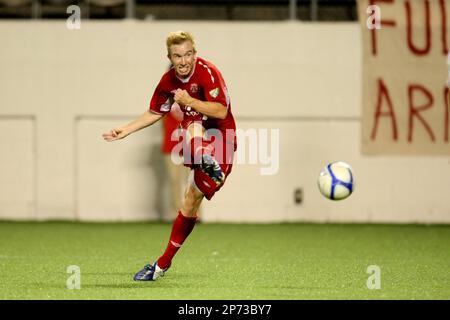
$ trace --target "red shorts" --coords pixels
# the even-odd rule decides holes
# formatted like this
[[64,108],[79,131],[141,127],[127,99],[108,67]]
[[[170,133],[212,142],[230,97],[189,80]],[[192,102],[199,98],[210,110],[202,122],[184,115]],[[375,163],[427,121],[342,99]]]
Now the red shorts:
[[191,170],[190,183],[193,183],[196,188],[203,193],[206,199],[209,200],[213,197],[215,193],[221,189],[225,183],[228,176],[231,172],[233,164],[232,163],[233,159],[232,156],[229,160],[224,163],[220,163],[220,167],[225,175],[225,179],[223,183],[218,186],[210,177],[199,168],[194,168]]

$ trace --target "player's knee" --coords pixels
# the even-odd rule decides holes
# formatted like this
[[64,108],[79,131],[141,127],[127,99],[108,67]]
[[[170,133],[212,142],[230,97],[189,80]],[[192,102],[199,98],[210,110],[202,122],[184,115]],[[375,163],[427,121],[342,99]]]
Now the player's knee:
[[192,216],[196,215],[196,212],[201,201],[203,196],[198,192],[192,188],[188,188],[186,191],[182,207],[182,211],[185,215]]
[[192,217],[196,215],[196,212],[195,207],[193,203],[184,203],[181,210],[184,215],[188,217]]

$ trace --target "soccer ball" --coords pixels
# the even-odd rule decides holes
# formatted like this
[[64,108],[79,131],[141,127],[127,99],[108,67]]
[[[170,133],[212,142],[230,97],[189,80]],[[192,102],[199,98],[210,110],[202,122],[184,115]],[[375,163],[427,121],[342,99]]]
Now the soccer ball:
[[350,196],[354,189],[354,182],[352,170],[350,166],[347,163],[339,161],[330,163],[321,171],[318,179],[318,183],[319,189],[323,196],[329,199],[334,200],[342,200]]

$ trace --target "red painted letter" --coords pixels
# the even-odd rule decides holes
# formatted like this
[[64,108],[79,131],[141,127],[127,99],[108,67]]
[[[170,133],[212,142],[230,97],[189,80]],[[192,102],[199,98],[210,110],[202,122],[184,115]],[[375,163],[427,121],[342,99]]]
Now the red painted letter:
[[[431,93],[424,87],[420,85],[414,84],[413,85],[409,85],[408,89],[409,107],[409,123],[408,127],[409,131],[408,136],[408,142],[412,142],[413,126],[413,117],[417,117],[424,126],[431,138],[434,143],[435,137],[430,127],[420,114],[420,112],[432,107],[434,99]],[[414,91],[421,91],[428,98],[428,102],[424,105],[420,106],[414,106],[413,101],[413,95]]]
[[448,52],[447,33],[447,21],[446,8],[444,0],[440,0],[441,20],[442,18],[441,25],[441,33],[442,31],[441,37],[443,53],[444,54],[446,55]]
[[449,138],[449,105],[450,95],[449,88],[447,87],[445,87],[444,92],[444,109],[445,107],[444,116],[444,141],[447,142],[448,142]]
[[[372,51],[372,55],[376,56],[378,52],[377,42],[376,38],[376,34],[377,30],[372,28],[371,33]],[[380,22],[381,26],[396,26],[396,22],[391,20],[385,20],[381,19]],[[369,5],[376,5],[377,2],[391,3],[394,1],[392,0],[369,0]]]
[[[382,116],[387,116],[391,117],[392,130],[393,136],[392,134],[393,140],[397,141],[398,137],[397,132],[397,127],[395,113],[393,107],[387,88],[384,83],[382,79],[378,79],[378,94],[376,106],[375,117],[375,121],[371,136],[371,140],[375,140],[376,135],[378,127],[379,118]],[[381,111],[382,104],[382,100],[383,96],[386,98],[387,104],[389,110],[386,112]]]
[[424,0],[425,8],[425,27],[426,35],[425,44],[424,48],[420,49],[416,47],[413,43],[413,37],[412,32],[413,26],[411,9],[411,5],[409,0],[405,0],[405,5],[407,16],[407,33],[408,45],[410,49],[414,54],[419,55],[423,55],[428,54],[431,48],[431,38],[430,15],[430,7],[429,0]]

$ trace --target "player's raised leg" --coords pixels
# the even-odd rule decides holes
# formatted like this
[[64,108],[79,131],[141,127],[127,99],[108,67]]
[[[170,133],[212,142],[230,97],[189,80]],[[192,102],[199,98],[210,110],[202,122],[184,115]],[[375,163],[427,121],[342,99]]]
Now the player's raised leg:
[[189,147],[190,161],[194,164],[194,168],[198,167],[205,173],[219,186],[224,183],[225,176],[219,163],[214,156],[214,149],[211,143],[205,140],[205,130],[201,123],[197,122],[192,122],[187,128],[187,138],[189,142]]

